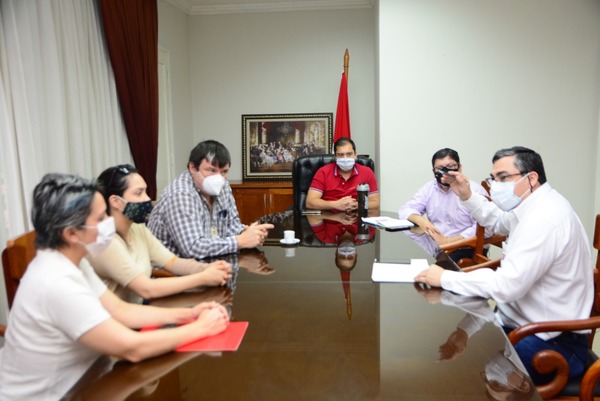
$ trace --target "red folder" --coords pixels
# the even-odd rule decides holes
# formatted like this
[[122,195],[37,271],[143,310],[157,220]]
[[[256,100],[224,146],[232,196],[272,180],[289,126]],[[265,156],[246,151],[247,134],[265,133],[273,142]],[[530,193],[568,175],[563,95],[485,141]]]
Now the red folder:
[[[236,322],[230,322],[227,328],[222,332],[216,335],[199,339],[180,346],[174,350],[180,352],[195,351],[215,352],[222,351],[237,351],[247,329],[249,322]],[[141,330],[142,332],[145,331],[157,329],[157,327],[149,327]]]

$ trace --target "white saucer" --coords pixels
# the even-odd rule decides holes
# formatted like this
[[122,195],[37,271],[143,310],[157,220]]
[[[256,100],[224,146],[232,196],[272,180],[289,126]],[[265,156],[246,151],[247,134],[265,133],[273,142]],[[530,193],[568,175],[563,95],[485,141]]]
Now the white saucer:
[[298,238],[294,238],[294,240],[290,242],[286,241],[283,239],[280,240],[280,243],[284,245],[292,245],[296,244],[300,242],[300,239]]

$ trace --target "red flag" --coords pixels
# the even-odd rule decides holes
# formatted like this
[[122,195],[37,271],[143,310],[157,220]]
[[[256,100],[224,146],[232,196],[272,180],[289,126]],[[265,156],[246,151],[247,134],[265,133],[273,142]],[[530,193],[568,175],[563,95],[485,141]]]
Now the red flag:
[[348,320],[351,320],[352,314],[352,308],[350,288],[350,271],[344,271],[340,270],[340,273],[344,292],[344,296],[346,301],[346,311]]
[[342,137],[346,137],[350,138],[351,135],[350,130],[350,123],[349,108],[347,79],[346,78],[345,73],[342,73],[340,88],[337,107],[336,114],[334,134],[334,142]]

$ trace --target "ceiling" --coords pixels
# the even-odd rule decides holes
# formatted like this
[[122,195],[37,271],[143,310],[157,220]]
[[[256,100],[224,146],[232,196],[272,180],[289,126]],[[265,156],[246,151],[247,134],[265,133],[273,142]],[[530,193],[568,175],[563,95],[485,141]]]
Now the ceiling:
[[374,0],[165,0],[169,3],[175,6],[184,12],[189,15],[205,15],[224,14],[245,13],[268,12],[303,11],[326,10],[367,8],[372,8]]

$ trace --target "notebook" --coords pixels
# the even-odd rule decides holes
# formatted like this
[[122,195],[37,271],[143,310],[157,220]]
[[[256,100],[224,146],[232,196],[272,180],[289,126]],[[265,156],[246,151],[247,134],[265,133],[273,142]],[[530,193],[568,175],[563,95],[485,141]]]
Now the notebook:
[[[195,340],[180,346],[175,350],[179,352],[194,351],[203,351],[207,352],[218,351],[236,351],[241,343],[249,323],[245,322],[236,321],[234,322],[230,322],[227,328],[222,332],[216,335]],[[161,327],[148,327],[141,329],[142,332],[151,330],[162,329],[167,329],[176,325],[168,325]]]

